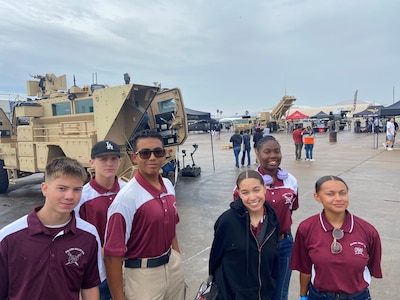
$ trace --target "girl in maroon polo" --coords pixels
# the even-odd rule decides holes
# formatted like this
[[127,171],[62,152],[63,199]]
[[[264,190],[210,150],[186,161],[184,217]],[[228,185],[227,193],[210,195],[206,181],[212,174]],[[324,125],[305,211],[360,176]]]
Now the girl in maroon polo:
[[381,244],[378,232],[372,225],[347,211],[349,201],[347,184],[340,178],[336,176],[323,176],[316,182],[314,198],[323,205],[323,211],[301,222],[297,230],[292,257],[290,265],[292,269],[300,272],[300,300],[331,299],[345,299],[362,300],[371,299],[368,288],[372,276],[376,278],[382,278],[381,263]]

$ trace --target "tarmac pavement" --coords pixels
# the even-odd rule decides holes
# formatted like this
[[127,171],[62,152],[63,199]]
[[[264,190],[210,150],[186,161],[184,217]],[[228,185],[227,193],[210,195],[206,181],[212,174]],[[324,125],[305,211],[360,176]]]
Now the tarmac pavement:
[[[295,160],[295,149],[291,135],[284,133],[272,133],[281,142],[283,157],[281,166],[297,178],[299,185],[299,199],[300,207],[293,215],[294,223],[292,229],[294,235],[299,222],[312,215],[320,212],[322,206],[313,199],[315,181],[323,175],[338,175],[346,181],[350,189],[350,202],[349,211],[373,224],[380,233],[383,249],[382,265],[384,278],[380,280],[374,279],[370,287],[372,299],[384,299],[395,300],[400,298],[400,286],[396,283],[400,262],[397,252],[400,247],[400,220],[398,216],[400,209],[400,185],[399,181],[400,145],[395,145],[394,151],[386,151],[381,144],[385,138],[385,134],[354,133],[348,130],[337,132],[337,143],[329,142],[329,133],[317,133],[313,154],[316,161]],[[201,282],[208,277],[208,256],[213,237],[213,226],[219,215],[229,207],[237,175],[248,167],[235,168],[233,149],[224,149],[233,133],[223,130],[219,140],[207,133],[190,133],[189,137],[180,150],[186,149],[187,154],[184,165],[192,165],[190,153],[194,151],[193,143],[200,145],[193,156],[195,164],[201,167],[201,175],[197,177],[180,177],[176,185],[177,203],[180,219],[177,229],[178,238],[183,258],[185,275],[188,286],[187,299],[193,299]],[[24,179],[16,186],[11,186],[9,192],[0,196],[0,228],[28,212],[43,202],[39,185],[44,176],[37,175]],[[294,270],[291,281],[289,299],[299,299],[298,272]],[[250,168],[255,169],[255,154],[252,150],[252,164]],[[180,153],[180,161],[183,166],[182,153]]]
[[[400,208],[400,184],[399,179],[400,149],[395,147],[394,151],[386,151],[381,144],[385,138],[385,134],[354,133],[348,130],[337,132],[337,142],[331,143],[328,133],[317,133],[313,152],[315,161],[295,160],[295,148],[291,135],[284,133],[273,134],[281,144],[283,157],[281,166],[297,178],[299,185],[299,198],[300,208],[293,213],[294,223],[292,229],[294,235],[299,223],[306,218],[321,211],[322,206],[313,199],[315,181],[323,175],[337,175],[344,179],[349,186],[350,202],[349,211],[373,224],[380,233],[383,249],[382,266],[384,279],[373,279],[370,287],[372,299],[400,299],[400,286],[396,284],[400,262],[398,254],[400,247],[400,221],[398,215]],[[220,214],[227,209],[230,202],[237,175],[248,167],[235,168],[233,149],[222,149],[223,145],[228,144],[232,132],[222,131],[220,139],[213,138],[212,144],[210,134],[192,133],[181,149],[185,149],[189,154],[193,149],[192,144],[196,143],[200,146],[194,155],[194,162],[203,170],[198,178],[184,177],[178,179],[176,190],[180,222],[178,226],[178,238],[183,256],[186,279],[189,288],[187,299],[193,299],[201,282],[208,277],[208,256],[213,237],[213,225]],[[289,300],[299,299],[299,272],[293,271],[291,280]],[[253,150],[251,169],[255,169],[255,155]],[[193,163],[186,155],[185,164]]]

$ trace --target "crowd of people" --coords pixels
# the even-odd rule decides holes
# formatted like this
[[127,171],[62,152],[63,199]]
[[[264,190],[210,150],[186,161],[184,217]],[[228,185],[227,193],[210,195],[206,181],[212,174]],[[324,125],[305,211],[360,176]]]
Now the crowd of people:
[[[78,161],[65,157],[56,158],[47,165],[45,179],[41,186],[45,204],[0,230],[0,299],[112,299],[185,300],[186,287],[176,228],[180,218],[177,209],[174,187],[168,179],[162,177],[159,172],[166,157],[162,136],[157,131],[144,130],[136,133],[131,142],[131,158],[138,168],[133,178],[127,184],[117,177],[122,154],[119,146],[111,140],[100,141],[93,146],[89,163],[95,172],[86,184],[86,171]],[[300,278],[300,300],[333,299],[370,300],[369,285],[372,277],[382,278],[381,263],[382,250],[379,234],[371,224],[348,211],[349,199],[347,183],[339,177],[330,175],[319,178],[315,184],[314,198],[322,207],[322,211],[301,222],[294,237],[292,233],[292,214],[300,208],[298,183],[296,177],[281,167],[282,158],[281,145],[270,133],[256,127],[253,139],[257,166],[253,171],[249,168],[239,173],[230,206],[217,219],[214,226],[214,239],[210,243],[209,272],[218,287],[218,300],[247,299],[287,300],[292,270],[298,271]],[[235,156],[235,166],[250,166],[251,138],[249,132],[237,132],[230,138]],[[314,134],[312,128],[298,128],[293,133],[296,159],[300,160],[304,144],[307,160],[313,161]]]

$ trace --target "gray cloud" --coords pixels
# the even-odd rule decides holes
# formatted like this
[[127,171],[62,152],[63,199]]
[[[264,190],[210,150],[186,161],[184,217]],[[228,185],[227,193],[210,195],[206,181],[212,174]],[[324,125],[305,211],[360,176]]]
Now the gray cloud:
[[92,82],[92,75],[95,71],[99,82],[115,85],[123,84],[123,73],[129,72],[134,83],[150,84],[157,80],[165,87],[181,87],[187,107],[214,112],[220,108],[226,115],[241,114],[246,110],[254,112],[273,107],[285,93],[297,96],[296,104],[313,106],[333,104],[353,97],[354,91],[359,89],[359,99],[391,105],[393,87],[399,84],[399,42],[396,34],[400,24],[396,13],[400,8],[400,2],[393,0],[382,1],[370,0],[281,1],[246,1],[236,0],[226,3],[219,1],[164,1],[124,0],[111,2],[102,0],[92,1],[34,1],[21,0],[12,2],[0,0],[0,63],[2,74],[0,93],[12,93],[25,94],[25,81],[30,79],[29,74],[66,74],[70,87],[74,73],[80,86]]

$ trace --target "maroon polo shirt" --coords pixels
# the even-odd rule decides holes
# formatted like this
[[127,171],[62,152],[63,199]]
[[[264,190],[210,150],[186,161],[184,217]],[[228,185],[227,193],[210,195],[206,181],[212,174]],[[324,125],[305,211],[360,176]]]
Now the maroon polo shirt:
[[70,221],[55,237],[51,232],[55,230],[47,228],[39,220],[36,213],[41,207],[34,209],[30,214],[19,219],[0,230],[0,299],[30,299],[57,299],[64,300],[79,299],[80,288],[86,289],[95,287],[100,284],[99,263],[98,255],[100,254],[97,232],[94,226],[82,220],[74,218],[74,212]]
[[296,235],[290,265],[291,269],[307,274],[312,274],[311,281],[315,288],[321,291],[332,292],[342,292],[350,294],[358,293],[368,287],[372,276],[376,278],[382,278],[382,273],[380,264],[382,251],[380,238],[378,232],[372,225],[361,219],[347,212],[346,218],[341,228],[344,232],[344,237],[337,241],[342,245],[343,251],[338,254],[332,254],[331,249],[331,245],[333,241],[332,233],[333,227],[327,220],[323,212],[307,219],[300,223]]
[[107,218],[107,212],[109,207],[119,191],[126,183],[120,180],[116,177],[113,187],[111,189],[107,189],[97,183],[93,177],[88,183],[84,185],[80,202],[75,209],[75,211],[80,218],[87,221],[95,226],[99,234],[102,246],[104,243],[104,237],[106,228]]
[[119,192],[108,210],[108,221],[104,249],[104,253],[111,256],[130,258],[146,258],[159,256],[166,252],[171,246],[172,241],[176,235],[176,224],[180,221],[176,207],[176,202],[174,189],[170,181],[160,176],[161,190],[157,189],[146,181],[138,171],[132,180],[128,182],[124,188]]

